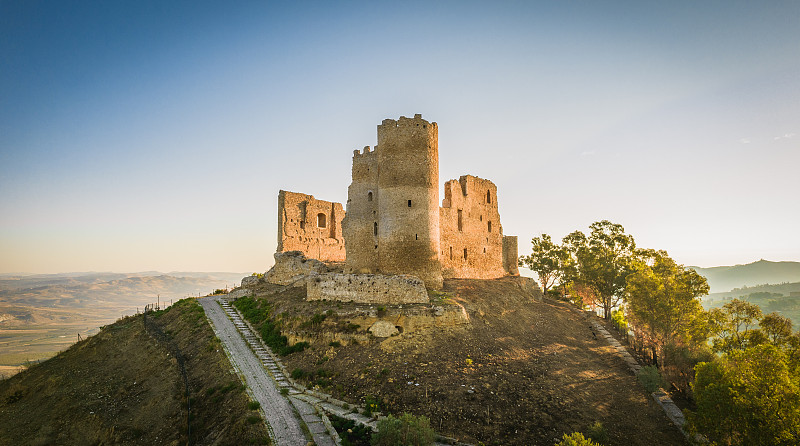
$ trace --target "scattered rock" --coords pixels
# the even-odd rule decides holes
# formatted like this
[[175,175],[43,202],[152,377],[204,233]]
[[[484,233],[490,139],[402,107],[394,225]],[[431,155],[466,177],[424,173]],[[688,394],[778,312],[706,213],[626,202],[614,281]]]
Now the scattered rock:
[[393,323],[386,321],[377,321],[367,330],[377,337],[382,338],[389,337],[400,333]]

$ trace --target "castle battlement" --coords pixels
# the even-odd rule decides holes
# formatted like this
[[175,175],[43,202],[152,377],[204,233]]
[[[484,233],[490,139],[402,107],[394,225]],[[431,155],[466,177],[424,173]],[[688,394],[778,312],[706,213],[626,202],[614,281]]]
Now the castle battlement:
[[429,122],[423,119],[421,114],[415,114],[413,118],[408,118],[402,115],[398,120],[390,119],[384,119],[378,127],[379,129],[384,129],[389,130],[395,128],[411,128],[420,127],[426,130],[428,127],[437,128],[437,122]]

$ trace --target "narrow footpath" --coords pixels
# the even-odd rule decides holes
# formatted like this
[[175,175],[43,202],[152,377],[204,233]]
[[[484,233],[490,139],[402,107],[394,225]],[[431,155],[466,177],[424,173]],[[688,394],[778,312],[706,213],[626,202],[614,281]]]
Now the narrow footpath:
[[[270,374],[260,358],[253,351],[219,303],[220,295],[199,299],[216,333],[229,353],[233,365],[242,375],[255,400],[259,402],[264,413],[274,443],[278,446],[305,446],[308,441],[302,427],[303,419],[308,417],[308,408],[306,407],[298,411],[302,418],[298,417],[291,402],[280,393],[279,385]],[[310,423],[306,423],[314,438],[314,442],[320,446],[335,445],[333,439],[327,435],[314,434],[312,427],[314,419],[309,419]]]

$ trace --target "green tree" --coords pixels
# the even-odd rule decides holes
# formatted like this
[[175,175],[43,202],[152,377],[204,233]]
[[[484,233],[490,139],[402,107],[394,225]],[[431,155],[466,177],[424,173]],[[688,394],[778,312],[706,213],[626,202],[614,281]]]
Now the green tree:
[[706,279],[695,271],[678,264],[668,256],[667,251],[645,250],[638,250],[637,259],[632,263],[634,272],[627,276],[625,292],[628,313],[633,324],[637,329],[645,332],[645,337],[655,349],[660,364],[664,364],[664,346],[678,343],[697,345],[705,342],[707,338],[696,330],[698,324],[705,324],[706,318],[699,297],[708,293],[709,289]]
[[588,237],[580,231],[576,231],[566,236],[562,241],[571,255],[574,266],[565,270],[565,277],[576,284],[590,288],[604,311],[604,317],[608,320],[611,316],[611,310],[621,302],[626,284],[626,277],[630,274],[635,247],[635,242],[632,236],[625,233],[623,226],[604,220],[593,223],[590,227],[591,231]]
[[796,445],[800,439],[800,377],[795,369],[789,367],[786,352],[772,344],[764,344],[739,350],[735,348],[715,361],[697,364],[696,377],[693,385],[696,411],[687,411],[688,428],[693,432],[701,433],[717,444],[732,445]]
[[377,432],[373,433],[371,443],[374,446],[425,446],[432,445],[434,441],[435,433],[431,427],[428,419],[424,416],[416,417],[408,413],[405,413],[398,418],[391,415],[378,421],[377,428]]
[[537,274],[544,295],[546,296],[549,289],[564,276],[566,265],[570,258],[569,252],[564,247],[553,242],[549,234],[542,234],[541,237],[536,237],[532,239],[532,253],[528,256],[521,256],[519,260],[519,266],[527,267]]
[[713,349],[717,352],[729,352],[735,349],[739,350],[766,342],[766,334],[757,328],[762,316],[762,311],[758,305],[739,299],[734,299],[721,308],[713,309],[709,312],[712,333],[715,337],[713,341]]
[[774,312],[763,317],[759,324],[762,331],[763,331],[769,342],[777,346],[782,346],[787,344],[792,336],[792,324],[791,320]]

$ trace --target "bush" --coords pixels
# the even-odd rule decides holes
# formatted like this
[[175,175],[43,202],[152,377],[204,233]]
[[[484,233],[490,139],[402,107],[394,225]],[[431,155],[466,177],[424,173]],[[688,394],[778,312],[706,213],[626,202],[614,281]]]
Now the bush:
[[370,427],[355,423],[354,421],[345,419],[334,415],[329,415],[330,422],[340,436],[342,446],[369,446],[371,437],[373,432]]
[[376,398],[369,395],[365,396],[365,404],[364,415],[369,417],[375,412],[380,411],[381,403],[380,398]]
[[579,432],[575,432],[571,434],[564,434],[561,441],[554,446],[601,446],[595,442],[590,439],[585,438],[583,434]]
[[256,415],[251,415],[247,417],[246,420],[248,424],[255,424],[263,420],[262,419],[260,416]]
[[261,406],[259,402],[257,401],[250,401],[248,404],[248,409],[251,410],[258,410]]
[[295,368],[291,373],[291,378],[296,380],[305,377],[306,373],[305,371],[299,368]]
[[589,426],[587,436],[592,440],[596,442],[601,444],[606,443],[610,440],[609,436],[604,426],[599,421],[595,421],[592,425]]
[[666,383],[665,381],[659,372],[656,366],[644,366],[637,375],[638,380],[648,392],[652,393],[657,391],[661,388],[666,387]]
[[374,446],[425,446],[433,444],[435,436],[434,432],[427,417],[421,416],[417,417],[407,413],[405,413],[397,419],[391,415],[379,421],[377,427],[377,432],[373,433],[371,443]]

